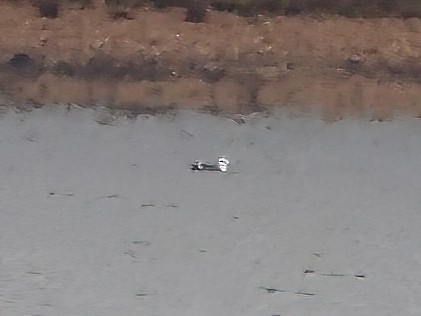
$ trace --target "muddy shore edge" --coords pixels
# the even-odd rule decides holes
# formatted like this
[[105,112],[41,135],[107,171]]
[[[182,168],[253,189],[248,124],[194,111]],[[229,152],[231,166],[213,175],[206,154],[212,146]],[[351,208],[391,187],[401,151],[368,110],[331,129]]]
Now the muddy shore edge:
[[162,10],[145,7],[134,10],[125,10],[126,14],[116,16],[108,7],[102,6],[81,9],[68,7],[60,11],[60,15],[53,19],[41,17],[37,8],[26,3],[1,2],[0,10],[0,92],[9,103],[26,103],[38,106],[47,103],[74,103],[83,105],[98,104],[114,108],[138,111],[164,111],[168,109],[188,108],[219,113],[246,113],[281,107],[320,109],[326,118],[335,119],[350,115],[370,115],[376,118],[387,118],[397,114],[421,117],[421,20],[417,18],[374,18],[368,19],[339,17],[281,16],[276,17],[258,16],[252,20],[226,12],[208,11],[204,23],[190,23],[185,21],[186,10],[182,8],[169,8]]

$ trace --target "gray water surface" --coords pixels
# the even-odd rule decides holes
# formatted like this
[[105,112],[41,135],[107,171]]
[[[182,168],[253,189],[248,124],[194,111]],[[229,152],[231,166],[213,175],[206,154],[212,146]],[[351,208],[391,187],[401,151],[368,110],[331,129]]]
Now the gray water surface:
[[[175,115],[111,120],[111,125],[98,124],[106,110],[50,108],[24,113],[7,112],[0,119],[0,313],[4,316],[40,315],[51,316],[208,316],[335,315],[348,316],[421,315],[421,193],[421,125],[418,120],[405,119],[382,123],[351,119],[332,123],[309,117],[293,118],[278,113],[268,118],[256,116],[248,118],[246,124],[239,125],[229,119],[190,112],[180,112]],[[189,163],[197,159],[213,161],[220,155],[227,155],[231,162],[229,173],[202,173],[189,170]]]

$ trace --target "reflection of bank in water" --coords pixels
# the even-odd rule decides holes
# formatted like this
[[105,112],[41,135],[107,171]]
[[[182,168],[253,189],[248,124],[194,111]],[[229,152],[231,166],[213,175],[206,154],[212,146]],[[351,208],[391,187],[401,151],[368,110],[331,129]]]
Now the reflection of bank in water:
[[193,170],[206,171],[214,171],[227,172],[228,164],[229,166],[229,160],[225,157],[223,156],[218,158],[218,160],[217,164],[211,164],[203,162],[199,160],[197,160],[191,165],[191,169]]

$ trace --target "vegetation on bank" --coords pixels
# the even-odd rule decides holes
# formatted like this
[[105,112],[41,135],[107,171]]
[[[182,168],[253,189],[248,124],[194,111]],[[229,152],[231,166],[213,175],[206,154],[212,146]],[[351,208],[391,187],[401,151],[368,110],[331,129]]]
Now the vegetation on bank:
[[[192,22],[202,22],[208,9],[231,12],[235,13],[241,16],[251,17],[259,14],[268,15],[284,15],[289,16],[303,14],[316,14],[339,15],[349,17],[399,17],[404,18],[417,17],[421,18],[421,0],[28,0],[35,6],[40,7],[40,15],[50,18],[58,16],[60,7],[69,5],[78,6],[82,9],[96,6],[99,1],[103,1],[110,8],[130,9],[148,6],[152,6],[159,9],[164,9],[168,7],[180,7],[187,8],[187,15],[186,20]],[[22,2],[27,0],[7,0],[14,2]]]
[[[160,7],[174,6],[189,7],[191,3],[198,2],[210,7],[215,10],[234,12],[242,16],[251,16],[259,14],[282,15],[313,14],[329,14],[340,15],[350,17],[382,17],[386,16],[411,17],[421,17],[421,0],[198,0],[156,0],[151,2],[153,2],[155,6]],[[145,3],[145,0],[108,0],[108,2],[122,3],[131,2]]]

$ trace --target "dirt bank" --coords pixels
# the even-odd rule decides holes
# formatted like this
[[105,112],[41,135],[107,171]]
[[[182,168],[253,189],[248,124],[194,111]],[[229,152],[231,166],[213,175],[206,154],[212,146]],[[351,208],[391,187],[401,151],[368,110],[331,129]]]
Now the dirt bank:
[[366,113],[381,118],[390,116],[397,112],[417,116],[421,115],[421,20],[417,18],[348,19],[343,17],[260,17],[250,20],[228,13],[209,11],[204,23],[185,23],[185,9],[175,8],[162,10],[143,8],[121,12],[100,4],[82,9],[70,6],[61,9],[58,17],[53,19],[41,18],[38,9],[25,2],[1,2],[0,7],[0,89],[6,97],[14,102],[31,101],[34,105],[49,102],[72,102],[84,104],[98,103],[120,108],[157,110],[182,107],[231,112],[246,112],[274,106],[320,107],[328,118],[334,119],[344,115]]

